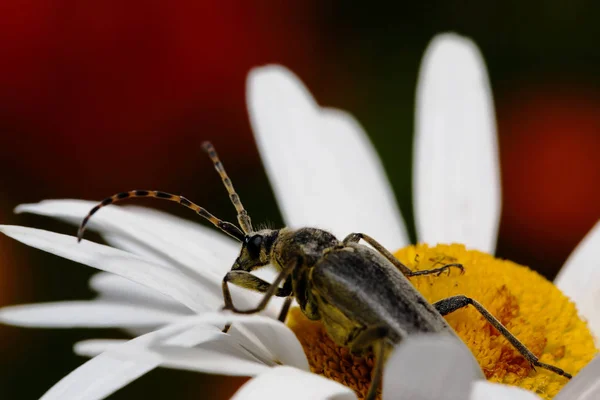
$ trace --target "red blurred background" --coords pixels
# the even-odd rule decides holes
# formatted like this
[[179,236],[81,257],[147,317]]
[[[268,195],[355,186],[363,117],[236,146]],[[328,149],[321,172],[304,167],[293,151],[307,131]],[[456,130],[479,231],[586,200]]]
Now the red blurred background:
[[[498,115],[504,200],[498,255],[529,266],[552,278],[570,252],[600,216],[600,75],[600,57],[596,43],[600,29],[594,18],[600,10],[598,5],[568,4],[523,4],[519,2],[467,2],[458,0],[402,3],[402,10],[349,5],[344,2],[225,2],[181,1],[174,4],[159,1],[97,2],[26,0],[0,3],[0,169],[3,183],[0,192],[0,222],[22,224],[73,233],[64,225],[37,217],[11,214],[16,204],[50,198],[98,199],[129,188],[152,188],[183,194],[226,218],[231,212],[219,186],[215,190],[213,172],[198,145],[207,138],[215,143],[254,219],[281,222],[252,138],[245,107],[244,81],[249,68],[271,62],[283,63],[301,76],[322,104],[348,109],[362,122],[380,152],[407,221],[412,219],[410,188],[414,93],[419,62],[426,45],[433,35],[450,29],[471,37],[479,44],[488,64]],[[72,342],[95,336],[107,337],[106,331],[39,331],[0,326],[0,397],[5,398],[34,398],[84,360],[71,354]],[[28,248],[0,236],[0,305],[91,297],[86,281],[93,271]],[[168,371],[156,371],[117,394],[114,398],[161,397],[186,394],[192,399],[211,389],[213,377]]]

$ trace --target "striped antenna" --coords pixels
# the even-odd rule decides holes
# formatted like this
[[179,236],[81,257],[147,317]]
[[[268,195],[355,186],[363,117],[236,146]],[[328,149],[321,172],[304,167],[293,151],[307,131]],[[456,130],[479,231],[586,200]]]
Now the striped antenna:
[[87,224],[92,215],[105,206],[121,201],[128,198],[148,197],[167,200],[176,202],[188,208],[193,210],[198,214],[209,221],[219,229],[238,240],[243,241],[245,237],[244,233],[236,226],[229,222],[223,221],[217,218],[205,209],[188,200],[185,197],[171,194],[160,191],[138,190],[131,190],[133,191],[119,193],[107,198],[90,210],[88,214],[83,220],[79,228],[77,237],[79,242],[81,241]]
[[216,170],[219,174],[233,204],[238,214],[237,217],[239,224],[245,234],[253,233],[253,229],[250,218],[247,212],[244,208],[239,197],[234,188],[232,183],[225,170],[223,165],[219,159],[217,154],[213,146],[210,142],[204,142],[202,146],[212,160]]

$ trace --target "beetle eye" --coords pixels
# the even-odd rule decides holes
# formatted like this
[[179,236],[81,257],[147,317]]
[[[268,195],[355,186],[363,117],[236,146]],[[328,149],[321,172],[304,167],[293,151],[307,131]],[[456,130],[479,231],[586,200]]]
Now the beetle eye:
[[258,258],[263,239],[263,237],[259,235],[254,235],[256,236],[249,237],[246,242],[246,248],[249,254],[252,258]]

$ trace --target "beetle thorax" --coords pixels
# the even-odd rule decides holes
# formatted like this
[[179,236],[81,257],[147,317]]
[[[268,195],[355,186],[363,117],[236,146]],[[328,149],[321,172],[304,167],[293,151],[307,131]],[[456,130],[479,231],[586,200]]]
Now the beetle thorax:
[[340,244],[336,237],[326,231],[314,228],[303,228],[295,230],[285,228],[280,230],[279,234],[272,249],[272,254],[271,261],[277,268],[281,269],[290,262],[299,261],[305,266],[310,267],[314,265],[324,254],[327,250]]

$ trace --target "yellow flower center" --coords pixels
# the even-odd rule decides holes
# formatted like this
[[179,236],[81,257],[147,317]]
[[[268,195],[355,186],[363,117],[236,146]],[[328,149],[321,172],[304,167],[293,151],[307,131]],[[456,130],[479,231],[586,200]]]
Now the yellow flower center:
[[[463,245],[441,245],[431,248],[424,244],[403,248],[394,254],[398,259],[413,270],[433,269],[449,263],[461,263],[465,268],[464,275],[453,269],[449,274],[420,276],[409,278],[415,287],[432,303],[451,296],[462,294],[477,300],[543,362],[554,365],[575,376],[596,354],[593,338],[585,322],[578,317],[575,305],[550,282],[534,271],[509,261],[497,259],[490,255],[472,250],[466,250]],[[473,307],[467,307],[445,316],[447,321],[472,351],[489,381],[513,385],[527,389],[546,399],[551,399],[567,383],[568,379],[538,367],[535,371],[511,344],[501,335]],[[308,321],[298,309],[292,309],[287,323],[297,336],[304,349],[313,372],[326,376],[352,388],[361,399],[369,388],[373,359],[372,354],[362,358],[352,356],[347,349],[334,344],[328,336],[319,322]]]

